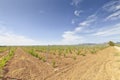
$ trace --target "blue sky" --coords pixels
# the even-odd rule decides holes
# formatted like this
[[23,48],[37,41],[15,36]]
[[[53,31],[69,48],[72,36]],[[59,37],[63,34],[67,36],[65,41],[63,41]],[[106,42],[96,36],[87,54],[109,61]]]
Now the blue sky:
[[90,43],[102,43],[111,40],[116,41],[114,42],[120,41],[120,35],[119,37],[120,31],[120,0],[0,0],[0,44],[3,45],[28,45],[37,44],[41,45],[54,44],[69,44]]

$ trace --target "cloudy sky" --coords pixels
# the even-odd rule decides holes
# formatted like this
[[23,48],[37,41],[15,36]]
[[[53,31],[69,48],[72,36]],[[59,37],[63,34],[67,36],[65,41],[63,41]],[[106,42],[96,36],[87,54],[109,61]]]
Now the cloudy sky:
[[120,41],[120,0],[0,0],[0,45],[30,45],[37,44],[41,45],[54,44],[70,44],[89,43],[99,43],[106,42],[110,40],[115,41],[115,42]]

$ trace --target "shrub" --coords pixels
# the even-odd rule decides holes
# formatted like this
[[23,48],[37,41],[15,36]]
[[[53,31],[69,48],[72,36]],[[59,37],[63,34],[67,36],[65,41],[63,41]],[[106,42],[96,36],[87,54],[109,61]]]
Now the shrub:
[[10,50],[9,54],[1,59],[0,62],[0,69],[4,67],[9,60],[13,57],[14,53],[14,51],[12,50]]
[[52,64],[52,65],[55,69],[56,66],[56,63],[53,59]]
[[78,50],[77,55],[80,55],[81,51],[79,51]]
[[62,54],[63,53],[59,52],[58,55],[61,56]]
[[85,53],[80,54],[83,56],[86,56]]
[[95,50],[91,50],[91,53],[94,54],[98,51]]
[[66,57],[66,53],[64,53],[64,57]]
[[115,43],[111,41],[108,42],[109,46],[115,46]]
[[46,58],[44,57],[42,57],[42,61],[45,62],[46,62]]

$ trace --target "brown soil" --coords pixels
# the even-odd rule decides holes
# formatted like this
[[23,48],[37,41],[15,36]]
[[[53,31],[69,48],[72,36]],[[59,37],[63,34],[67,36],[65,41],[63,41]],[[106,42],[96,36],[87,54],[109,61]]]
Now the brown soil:
[[120,55],[117,55],[116,57],[116,53],[120,53],[119,49],[118,51],[118,46],[117,48],[115,47],[110,47],[104,50],[99,52],[97,55],[91,56],[88,58],[87,58],[72,66],[72,68],[61,71],[58,73],[46,79],[47,80],[120,80]]
[[[6,56],[8,55],[9,51],[5,51],[1,53],[0,54],[0,60],[1,60]],[[1,80],[1,77],[3,76],[4,70],[3,72],[2,68],[0,68],[0,80]]]
[[13,58],[13,59],[8,62],[6,67],[3,69],[6,71],[4,76],[4,80],[14,80],[12,79],[19,80],[43,80],[46,76],[51,74],[53,73],[53,69],[52,66],[48,65],[45,63],[44,63],[36,58],[35,58],[29,54],[24,52],[21,48],[17,48],[17,49]]
[[9,51],[7,51],[9,50],[5,51],[1,53],[0,54],[0,59],[2,59],[5,55],[6,57]]
[[[17,48],[17,49],[13,58],[8,62],[6,67],[4,68],[5,72],[4,76],[4,80],[41,80],[120,80],[120,57],[119,52],[120,54],[120,48],[115,46],[116,47],[110,47],[98,52],[97,54],[87,54],[87,56],[77,56],[77,59],[75,60],[72,59],[74,58],[66,58],[62,57],[60,58],[56,56],[56,58],[54,55],[50,55],[48,54],[47,62],[43,62],[43,61],[36,58],[25,52],[20,48]],[[55,68],[52,67],[51,63],[53,59],[57,62],[57,67]]]

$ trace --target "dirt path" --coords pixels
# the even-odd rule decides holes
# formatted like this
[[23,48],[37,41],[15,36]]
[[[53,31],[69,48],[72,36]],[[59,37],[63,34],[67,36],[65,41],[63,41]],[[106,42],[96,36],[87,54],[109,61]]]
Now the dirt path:
[[100,52],[96,55],[92,56],[88,59],[86,59],[83,61],[81,61],[77,64],[73,66],[72,67],[70,70],[62,71],[46,79],[47,80],[120,80],[120,55],[118,55],[120,52],[120,48],[115,46],[116,47],[110,47]]
[[120,47],[116,46],[113,47],[120,51]]
[[24,52],[21,48],[17,48],[17,49],[13,58],[14,59],[12,59],[8,62],[6,67],[3,69],[5,70],[4,79],[2,80],[14,80],[12,79],[19,80],[44,80],[45,77],[52,73],[53,73],[53,71],[52,67],[48,65],[44,62],[41,61],[27,53]]

